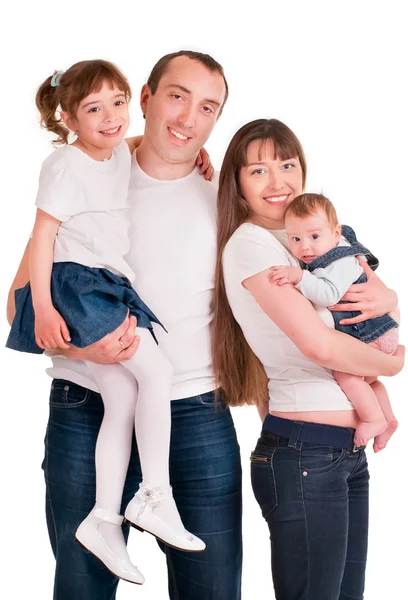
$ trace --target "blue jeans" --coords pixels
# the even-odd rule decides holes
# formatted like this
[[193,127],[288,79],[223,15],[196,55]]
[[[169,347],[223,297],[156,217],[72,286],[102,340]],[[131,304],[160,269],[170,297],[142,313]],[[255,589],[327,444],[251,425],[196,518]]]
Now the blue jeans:
[[[347,448],[297,440],[295,435],[284,437],[265,430],[265,426],[251,458],[251,476],[254,493],[270,531],[272,560],[272,576],[277,600],[363,600],[368,530],[368,470],[364,449],[353,451],[352,445]],[[336,430],[349,431],[351,441],[353,430],[323,425],[325,433]],[[294,431],[301,429],[302,423],[294,422]]]
[[[207,546],[205,552],[191,554],[160,545],[167,558],[169,596],[171,600],[240,600],[242,549],[241,522],[241,470],[239,448],[231,415],[223,402],[215,404],[213,391],[200,396],[172,401],[172,429],[170,459],[170,475],[174,496],[186,528],[203,538]],[[99,394],[65,380],[53,380],[50,399],[50,414],[45,441],[45,456],[43,464],[46,486],[46,512],[49,535],[56,561],[54,600],[111,600],[115,598],[118,581],[94,556],[85,552],[74,540],[74,534],[79,524],[93,507],[95,500],[95,473],[94,458],[96,441],[103,414],[103,404]],[[135,441],[123,497],[123,509],[137,490],[141,479],[141,471]],[[124,525],[124,533],[128,536],[128,530]]]

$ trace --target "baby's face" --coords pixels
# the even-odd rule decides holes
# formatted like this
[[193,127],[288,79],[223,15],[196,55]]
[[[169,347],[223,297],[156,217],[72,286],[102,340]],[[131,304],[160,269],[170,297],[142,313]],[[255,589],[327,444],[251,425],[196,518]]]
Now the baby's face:
[[319,211],[314,214],[305,218],[299,218],[290,213],[285,220],[285,227],[288,234],[290,249],[294,256],[305,263],[309,263],[316,258],[324,254],[338,245],[341,233],[341,227],[338,223],[335,227],[328,220],[326,215],[323,211]]

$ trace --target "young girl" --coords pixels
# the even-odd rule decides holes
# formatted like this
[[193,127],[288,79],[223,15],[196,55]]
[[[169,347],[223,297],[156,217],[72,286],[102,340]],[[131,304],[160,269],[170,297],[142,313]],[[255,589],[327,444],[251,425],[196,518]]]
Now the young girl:
[[[43,162],[37,199],[37,214],[30,247],[30,283],[16,292],[16,313],[7,343],[8,348],[40,354],[46,348],[69,348],[67,341],[78,347],[85,347],[101,339],[120,325],[129,313],[137,318],[136,334],[140,337],[140,347],[132,358],[119,364],[101,365],[87,361],[104,401],[104,417],[96,445],[96,504],[76,532],[76,540],[96,556],[118,577],[140,585],[145,578],[130,561],[121,529],[123,518],[119,513],[131,448],[133,429],[136,433],[143,478],[140,488],[126,508],[126,520],[142,531],[147,531],[171,546],[188,551],[203,551],[206,545],[200,539],[185,530],[172,495],[168,467],[171,419],[170,412],[170,388],[172,380],[172,368],[155,341],[152,323],[162,324],[131,287],[134,275],[124,259],[129,249],[127,209],[127,198],[131,164],[128,144],[123,139],[129,124],[128,103],[132,94],[128,82],[113,64],[100,60],[78,62],[65,72],[56,72],[39,87],[36,99],[43,127],[59,136],[55,143],[62,144]],[[68,145],[69,131],[76,132],[76,140]],[[60,109],[61,120],[55,114]]]
[[[301,194],[289,205],[284,216],[290,249],[296,258],[304,264],[304,270],[296,266],[278,266],[271,269],[270,281],[279,285],[292,284],[306,297],[317,306],[326,307],[336,304],[352,284],[366,282],[366,276],[356,257],[360,255],[366,257],[371,268],[376,269],[379,261],[363,246],[357,241],[354,231],[349,227],[340,225],[334,207],[330,201],[321,194]],[[384,448],[398,425],[392,410],[387,392],[383,384],[374,377],[360,377],[346,373],[332,371],[336,380],[354,406],[361,420],[356,429],[354,440],[356,446],[365,446],[370,438],[374,438],[374,452]],[[391,316],[386,315],[352,326],[339,326],[339,321],[345,317],[343,313],[334,312],[333,316],[336,324],[336,328],[357,338],[386,353],[393,354],[398,347],[398,323]]]

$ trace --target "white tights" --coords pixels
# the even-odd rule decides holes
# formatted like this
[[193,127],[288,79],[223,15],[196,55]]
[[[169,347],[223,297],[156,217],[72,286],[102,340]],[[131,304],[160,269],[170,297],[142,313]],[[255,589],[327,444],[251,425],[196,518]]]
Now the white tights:
[[[171,423],[170,400],[170,390],[172,382],[172,367],[157,345],[148,329],[138,327],[136,331],[141,340],[137,351],[132,358],[119,364],[97,364],[87,360],[87,365],[91,371],[99,388],[104,403],[104,415],[96,445],[96,505],[119,514],[121,505],[123,490],[130,457],[133,430],[135,430],[143,478],[149,484],[166,489],[169,485],[169,452]],[[110,539],[109,546],[115,545],[117,553],[124,544],[118,540]],[[107,525],[104,530],[114,530],[119,528]],[[114,537],[121,536],[118,532]]]

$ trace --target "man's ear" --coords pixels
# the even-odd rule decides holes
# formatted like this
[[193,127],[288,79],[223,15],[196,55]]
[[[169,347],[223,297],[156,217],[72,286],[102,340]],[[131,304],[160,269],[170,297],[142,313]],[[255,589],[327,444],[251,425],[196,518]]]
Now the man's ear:
[[140,105],[143,115],[144,119],[145,118],[147,107],[147,103],[149,98],[152,94],[148,84],[144,84],[141,90],[140,99]]
[[61,111],[60,114],[62,120],[65,125],[69,130],[74,132],[76,133],[78,129],[78,124],[75,118],[72,117],[69,113],[65,111]]

